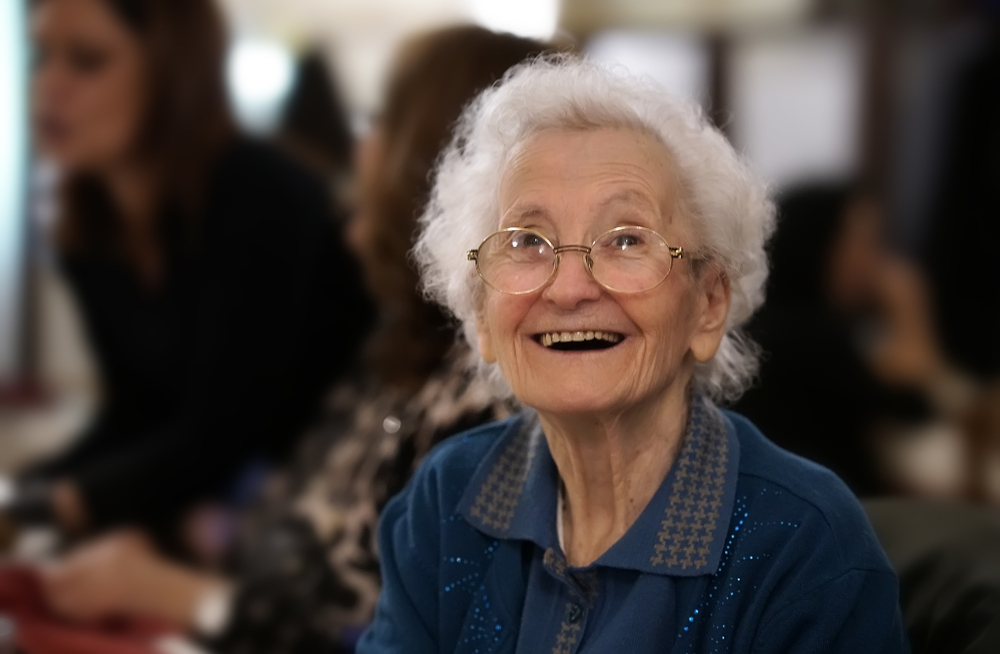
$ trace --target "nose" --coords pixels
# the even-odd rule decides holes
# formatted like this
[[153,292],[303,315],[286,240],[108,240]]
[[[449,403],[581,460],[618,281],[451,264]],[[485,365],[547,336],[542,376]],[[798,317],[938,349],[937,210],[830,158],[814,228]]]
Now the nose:
[[558,265],[553,278],[543,290],[543,298],[555,304],[561,308],[573,309],[582,303],[599,300],[603,289],[594,279],[587,267],[585,259],[586,254],[581,251],[567,251],[559,254]]

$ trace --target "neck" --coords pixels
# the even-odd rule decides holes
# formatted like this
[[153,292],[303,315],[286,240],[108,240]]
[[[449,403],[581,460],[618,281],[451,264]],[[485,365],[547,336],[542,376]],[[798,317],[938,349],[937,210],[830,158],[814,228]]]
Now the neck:
[[156,176],[150,167],[132,162],[123,162],[106,167],[101,175],[120,214],[126,230],[134,229],[140,225],[152,223],[155,207],[155,197],[157,189]]
[[685,429],[688,409],[687,382],[680,379],[663,393],[641,405],[608,415],[581,417],[556,416],[539,414],[551,452],[565,489],[563,524],[565,554],[571,565],[582,566],[590,564],[622,537],[640,515],[664,480],[677,456]]
[[151,288],[157,286],[162,275],[163,254],[156,230],[157,194],[159,190],[158,177],[152,167],[132,162],[124,162],[107,167],[101,174],[118,211],[122,246],[126,259],[130,261],[142,282]]

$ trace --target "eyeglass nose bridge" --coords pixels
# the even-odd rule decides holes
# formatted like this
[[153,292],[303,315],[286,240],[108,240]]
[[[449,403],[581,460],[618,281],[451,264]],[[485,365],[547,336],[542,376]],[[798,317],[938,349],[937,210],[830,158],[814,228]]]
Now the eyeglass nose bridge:
[[561,261],[561,255],[566,252],[578,252],[584,255],[584,260],[585,268],[592,279],[600,285],[605,286],[594,277],[592,254],[593,248],[589,246],[581,245],[565,245],[563,246],[553,247],[552,251],[554,256],[554,264],[549,278],[543,286],[546,286],[552,282],[557,274],[557,270]]
[[563,245],[565,246],[554,247],[552,252],[556,255],[569,251],[575,251],[583,253],[589,257],[592,252],[592,247],[581,245]]

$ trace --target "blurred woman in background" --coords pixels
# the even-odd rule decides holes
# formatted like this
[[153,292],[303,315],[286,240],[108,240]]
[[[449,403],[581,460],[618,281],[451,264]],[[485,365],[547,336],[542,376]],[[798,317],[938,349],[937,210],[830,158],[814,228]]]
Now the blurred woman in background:
[[355,144],[346,107],[332,71],[320,49],[314,47],[306,50],[299,60],[294,77],[295,81],[289,93],[275,135],[276,141],[291,155],[326,181],[342,214],[348,214],[349,187],[353,179],[353,153]]
[[322,391],[350,362],[370,320],[361,280],[330,219],[327,193],[319,182],[270,149],[241,139],[232,122],[223,79],[224,30],[212,0],[35,0],[33,7],[33,35],[37,56],[33,87],[34,123],[38,148],[62,173],[62,200],[54,237],[59,263],[74,296],[103,381],[103,403],[95,420],[68,451],[28,473],[13,512],[23,521],[54,521],[68,533],[81,533],[121,524],[141,525],[168,542],[181,512],[197,500],[222,493],[249,460],[280,457],[317,406]]
[[238,542],[230,575],[236,582],[171,564],[155,554],[145,541],[132,534],[118,534],[73,553],[46,576],[48,601],[67,617],[85,619],[113,615],[160,617],[202,635],[217,653],[281,653],[353,651],[354,642],[372,618],[381,583],[375,533],[379,513],[391,497],[401,490],[424,455],[445,436],[510,414],[511,404],[495,398],[488,385],[468,374],[468,347],[455,345],[455,332],[440,309],[426,302],[417,289],[418,276],[408,259],[417,217],[428,197],[431,169],[464,105],[516,64],[547,49],[542,43],[472,27],[455,27],[411,41],[400,51],[388,85],[383,112],[358,151],[358,207],[351,225],[349,241],[363,263],[366,282],[379,307],[378,327],[366,346],[359,382],[342,385],[331,394],[327,419],[307,436],[293,466],[271,484],[259,510],[250,516]]
[[[861,497],[889,492],[891,483],[878,455],[875,438],[888,428],[911,429],[935,415],[954,413],[965,404],[962,378],[944,358],[933,330],[928,294],[915,267],[890,251],[883,238],[880,207],[870,194],[845,186],[808,185],[787,194],[780,200],[779,227],[770,247],[773,264],[764,307],[747,325],[747,332],[764,349],[758,382],[734,407],[759,425],[775,443],[832,469]],[[817,414],[826,416],[805,431],[796,426]]]

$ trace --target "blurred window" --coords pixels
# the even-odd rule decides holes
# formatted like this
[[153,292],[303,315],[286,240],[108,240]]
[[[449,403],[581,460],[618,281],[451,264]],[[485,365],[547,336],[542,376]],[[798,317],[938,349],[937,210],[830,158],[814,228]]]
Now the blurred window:
[[482,26],[493,31],[508,32],[525,37],[546,39],[551,38],[557,27],[560,4],[559,0],[467,0],[473,19]]
[[0,380],[12,378],[18,371],[23,271],[27,152],[27,122],[26,73],[27,47],[25,39],[26,29],[23,2],[0,2],[0,145],[0,256]]
[[251,133],[267,133],[274,129],[294,82],[294,58],[289,49],[280,43],[268,40],[246,38],[235,41],[229,54],[227,64],[227,80],[234,109],[241,125]]
[[831,30],[789,34],[761,34],[737,39],[730,50],[728,70],[731,116],[730,126],[734,144],[745,153],[758,173],[779,187],[787,187],[798,182],[841,179],[854,173],[859,160],[860,122],[863,64],[860,38],[849,30]]
[[710,55],[706,41],[696,34],[647,31],[613,30],[597,34],[587,45],[587,54],[596,60],[620,65],[633,74],[651,78],[673,93],[707,107],[709,96]]

